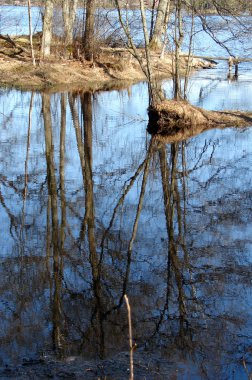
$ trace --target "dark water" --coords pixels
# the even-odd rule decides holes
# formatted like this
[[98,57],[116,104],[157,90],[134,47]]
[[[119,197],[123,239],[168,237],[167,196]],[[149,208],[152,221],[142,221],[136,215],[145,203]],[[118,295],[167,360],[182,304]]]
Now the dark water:
[[[127,293],[131,303],[134,340],[137,344],[136,355],[147,354],[158,359],[159,366],[148,378],[207,379],[248,379],[243,362],[250,371],[252,342],[251,326],[252,200],[252,128],[211,130],[181,143],[163,144],[153,141],[146,131],[148,97],[146,84],[133,85],[129,90],[80,94],[62,93],[54,95],[2,90],[0,94],[0,213],[1,217],[0,292],[0,365],[17,365],[28,359],[79,356],[89,360],[94,359],[112,358],[120,352],[128,352],[128,327],[126,309],[123,297]],[[206,108],[219,109],[226,108],[251,109],[252,78],[249,66],[244,65],[238,82],[227,83],[224,68],[196,73],[191,82],[191,101]],[[170,83],[166,82],[163,87],[169,92]]]

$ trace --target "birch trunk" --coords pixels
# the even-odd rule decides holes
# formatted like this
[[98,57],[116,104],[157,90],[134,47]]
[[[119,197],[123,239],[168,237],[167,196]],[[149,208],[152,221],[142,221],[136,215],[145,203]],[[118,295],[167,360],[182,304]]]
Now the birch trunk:
[[50,55],[51,48],[52,32],[53,11],[54,7],[54,1],[52,0],[46,0],[44,16],[43,23],[42,45],[41,48],[41,57],[42,59]]
[[78,0],[63,0],[62,3],[62,11],[64,24],[65,32],[65,42],[66,46],[72,45],[73,41],[73,30],[77,7]]
[[160,0],[158,6],[156,19],[152,36],[150,44],[150,48],[153,50],[157,50],[162,48],[162,37],[164,33],[165,27],[166,14],[169,7],[170,1],[171,0]]

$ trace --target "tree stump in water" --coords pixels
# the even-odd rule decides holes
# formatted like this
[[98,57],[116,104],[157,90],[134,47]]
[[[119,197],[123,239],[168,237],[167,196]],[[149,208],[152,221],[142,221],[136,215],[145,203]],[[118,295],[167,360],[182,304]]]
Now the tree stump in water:
[[161,136],[162,135],[176,136],[181,140],[184,135],[184,139],[202,132],[209,129],[216,128],[252,126],[252,112],[228,111],[208,111],[198,107],[193,106],[185,101],[165,100],[157,105],[149,107],[149,120],[148,131],[152,134]]

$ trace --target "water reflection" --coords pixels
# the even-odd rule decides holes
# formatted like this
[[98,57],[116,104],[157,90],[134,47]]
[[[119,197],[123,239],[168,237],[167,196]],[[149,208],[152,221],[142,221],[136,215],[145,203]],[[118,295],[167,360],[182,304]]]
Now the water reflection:
[[10,93],[12,105],[8,113],[4,112],[2,127],[0,160],[1,170],[1,218],[2,222],[1,287],[0,313],[1,317],[1,363],[19,362],[25,357],[36,357],[44,353],[63,358],[72,355],[80,355],[86,358],[106,358],[128,349],[126,310],[122,302],[125,292],[129,295],[133,312],[134,338],[138,346],[136,355],[149,355],[150,361],[159,357],[159,375],[168,370],[182,378],[247,378],[241,363],[244,356],[249,366],[251,341],[250,327],[251,259],[251,177],[249,173],[251,162],[250,129],[238,130],[229,129],[208,131],[189,140],[178,140],[169,144],[146,135],[146,124],[121,111],[120,106],[131,109],[136,98],[127,93],[114,95],[118,101],[117,113],[109,111],[109,94],[74,93],[48,94]]

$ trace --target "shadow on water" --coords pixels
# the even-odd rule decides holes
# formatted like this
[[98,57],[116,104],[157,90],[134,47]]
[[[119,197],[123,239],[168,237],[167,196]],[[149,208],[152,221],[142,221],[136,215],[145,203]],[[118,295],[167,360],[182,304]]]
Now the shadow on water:
[[[133,334],[136,344],[135,361],[136,378],[144,378],[242,379],[247,377],[243,364],[244,359],[249,369],[251,358],[251,235],[251,179],[249,173],[252,150],[246,146],[251,130],[229,130],[209,131],[190,140],[176,141],[168,144],[149,137],[138,122],[139,134],[131,139],[132,130],[125,119],[121,128],[116,120],[114,129],[98,128],[103,122],[99,94],[84,93],[40,94],[18,94],[17,112],[30,107],[28,131],[10,130],[15,121],[10,117],[3,125],[1,162],[0,197],[2,222],[1,289],[0,309],[1,321],[1,365],[35,364],[36,360],[50,361],[85,360],[92,369],[92,359],[104,361],[97,375],[112,378],[128,378],[128,337],[127,318],[123,297],[127,293],[132,306]],[[233,138],[238,143],[224,153]],[[97,378],[95,373],[89,373],[90,378]]]

